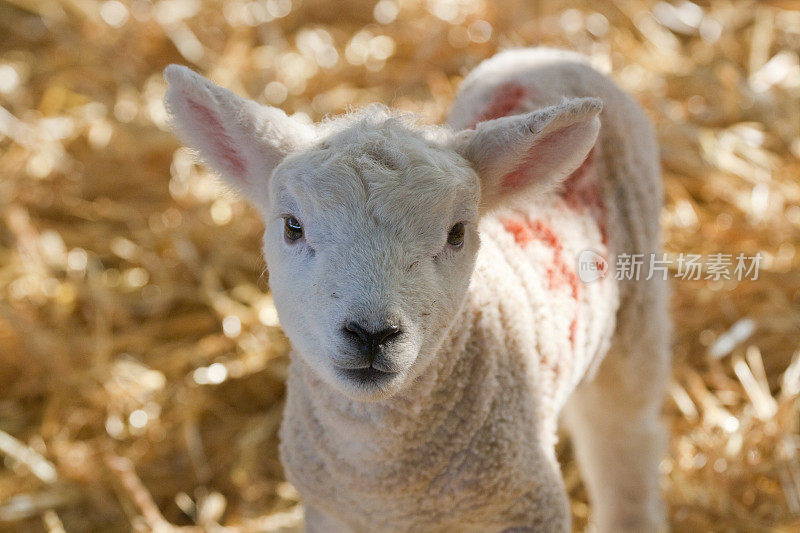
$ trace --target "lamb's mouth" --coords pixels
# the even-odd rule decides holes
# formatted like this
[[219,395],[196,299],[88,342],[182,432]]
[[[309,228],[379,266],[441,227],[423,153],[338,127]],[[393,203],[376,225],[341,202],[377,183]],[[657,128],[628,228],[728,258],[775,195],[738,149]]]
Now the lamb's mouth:
[[381,384],[389,381],[393,378],[397,376],[400,372],[388,372],[380,370],[372,366],[360,368],[345,368],[336,366],[335,369],[338,376],[347,380],[361,384]]

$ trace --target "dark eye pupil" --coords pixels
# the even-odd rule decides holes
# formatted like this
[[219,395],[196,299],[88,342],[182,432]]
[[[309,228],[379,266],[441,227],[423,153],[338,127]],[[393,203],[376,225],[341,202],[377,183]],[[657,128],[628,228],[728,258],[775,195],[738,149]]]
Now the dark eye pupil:
[[456,223],[451,229],[448,234],[447,241],[450,245],[459,246],[463,243],[464,239],[465,231],[465,227],[463,223]]
[[296,218],[289,216],[284,219],[284,232],[287,239],[294,241],[300,239],[303,235],[303,229],[301,224]]

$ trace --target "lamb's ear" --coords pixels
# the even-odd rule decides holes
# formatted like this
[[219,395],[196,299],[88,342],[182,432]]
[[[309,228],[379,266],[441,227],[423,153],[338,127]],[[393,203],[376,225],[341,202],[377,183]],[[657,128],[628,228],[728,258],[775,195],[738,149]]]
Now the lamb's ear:
[[480,177],[482,186],[481,204],[489,209],[501,202],[504,197],[526,190],[545,190],[554,187],[581,165],[596,141],[600,126],[598,115],[602,108],[602,100],[595,98],[581,98],[568,100],[561,104],[520,115],[505,117],[480,123],[475,130],[464,130],[455,136],[456,150],[473,165]]
[[181,140],[196,151],[203,161],[235,188],[257,203],[264,191],[273,170],[287,154],[309,140],[313,135],[313,128],[292,119],[279,109],[262,106],[250,100],[243,99],[183,66],[171,65],[164,70],[165,78],[169,85],[165,98],[165,105],[170,117],[173,128]]

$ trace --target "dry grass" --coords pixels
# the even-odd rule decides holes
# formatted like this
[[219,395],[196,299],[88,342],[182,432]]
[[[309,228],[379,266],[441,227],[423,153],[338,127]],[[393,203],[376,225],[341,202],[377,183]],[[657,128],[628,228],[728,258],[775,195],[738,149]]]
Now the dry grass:
[[[219,193],[217,183],[177,145],[164,124],[162,68],[171,61],[190,65],[236,91],[314,119],[362,103],[379,101],[420,112],[429,121],[441,120],[464,72],[502,47],[546,43],[584,51],[638,97],[658,125],[668,201],[663,217],[668,252],[765,254],[758,281],[674,281],[675,371],[666,413],[672,441],[663,468],[672,526],[677,531],[800,531],[800,272],[800,65],[800,3],[792,0],[657,3],[641,0],[578,3],[471,0],[396,1],[264,0],[251,1],[147,0],[8,0],[0,3],[0,458],[0,529],[12,531],[169,531],[173,524],[201,530],[292,531],[302,520],[294,490],[284,482],[276,453],[287,352],[265,284],[259,252],[260,223],[243,202]],[[566,444],[561,453],[577,526],[585,526],[588,507]],[[709,357],[709,347],[742,318],[752,320],[756,331],[721,358]]]

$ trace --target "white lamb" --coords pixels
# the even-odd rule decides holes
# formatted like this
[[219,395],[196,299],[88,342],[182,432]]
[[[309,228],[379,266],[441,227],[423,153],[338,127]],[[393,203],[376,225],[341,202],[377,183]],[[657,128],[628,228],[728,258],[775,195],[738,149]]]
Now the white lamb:
[[569,504],[554,451],[559,414],[563,411],[593,505],[593,520],[601,532],[665,530],[658,471],[663,436],[658,419],[668,368],[668,323],[665,283],[657,274],[647,281],[618,280],[610,273],[590,284],[579,281],[578,257],[588,273],[602,272],[618,253],[647,254],[658,252],[661,193],[657,148],[650,125],[638,105],[576,54],[545,49],[507,50],[480,65],[466,80],[454,105],[449,127],[422,127],[379,106],[309,127],[279,111],[245,100],[180,66],[168,66],[166,103],[178,135],[261,211],[265,224],[263,251],[280,320],[293,346],[281,447],[287,477],[303,496],[308,530],[315,532],[483,531],[567,531],[571,528]]

